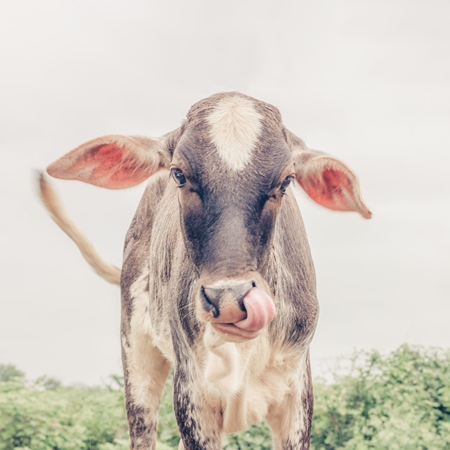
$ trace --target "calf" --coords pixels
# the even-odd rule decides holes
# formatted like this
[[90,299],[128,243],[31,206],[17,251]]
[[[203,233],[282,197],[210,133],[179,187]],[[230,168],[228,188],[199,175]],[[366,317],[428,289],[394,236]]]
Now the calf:
[[122,272],[102,261],[83,235],[64,214],[45,178],[41,177],[42,197],[57,223],[73,238],[90,264],[106,279],[121,284],[122,298],[121,336],[127,407],[132,449],[155,449],[158,410],[163,388],[171,366],[174,370],[174,408],[182,439],[178,449],[221,449],[221,434],[242,430],[265,419],[272,431],[274,449],[309,449],[313,399],[308,348],[315,330],[318,314],[314,269],[302,219],[290,185],[295,179],[314,201],[333,210],[356,211],[368,219],[371,214],[361,199],[357,178],[341,161],[312,149],[283,126],[279,111],[271,105],[238,93],[221,93],[200,101],[191,108],[180,128],[158,139],[110,135],[83,144],[48,167],[48,173],[53,177],[79,180],[110,189],[126,188],[150,179],[126,237]]

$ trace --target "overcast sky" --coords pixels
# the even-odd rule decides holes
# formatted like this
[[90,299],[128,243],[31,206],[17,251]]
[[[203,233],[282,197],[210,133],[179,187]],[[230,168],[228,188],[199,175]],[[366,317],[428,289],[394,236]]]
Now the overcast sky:
[[[335,357],[359,348],[389,351],[404,343],[450,347],[450,1],[364,1],[350,0],[296,1],[114,1],[19,0],[0,3],[0,200],[2,215],[0,223],[0,363],[14,363],[31,377],[48,374],[69,382],[97,383],[121,371],[119,334],[120,290],[97,277],[80,256],[75,246],[52,222],[37,199],[33,169],[41,169],[84,141],[109,133],[159,136],[178,127],[192,103],[217,91],[237,90],[278,106],[286,125],[313,147],[343,159],[359,176],[364,197],[375,216],[367,222],[355,214],[336,213],[318,207],[300,191],[299,203],[305,221],[316,266],[321,314],[312,347],[313,372],[318,373]],[[105,258],[121,266],[122,242],[144,186],[122,191],[109,191],[76,182],[54,181],[67,209]]]

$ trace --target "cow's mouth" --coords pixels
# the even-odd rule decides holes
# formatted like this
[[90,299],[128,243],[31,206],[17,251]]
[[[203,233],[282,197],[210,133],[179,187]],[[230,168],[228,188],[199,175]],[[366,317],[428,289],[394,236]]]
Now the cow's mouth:
[[223,334],[228,335],[232,337],[236,337],[247,340],[253,339],[257,337],[260,333],[260,331],[253,331],[243,330],[239,328],[233,323],[213,323],[213,327],[218,331]]
[[253,288],[244,297],[243,302],[246,312],[246,317],[234,323],[224,323],[216,320],[212,324],[215,329],[221,333],[245,339],[253,339],[257,337],[266,325],[272,321],[275,315],[275,306],[270,296],[262,290],[257,288]]

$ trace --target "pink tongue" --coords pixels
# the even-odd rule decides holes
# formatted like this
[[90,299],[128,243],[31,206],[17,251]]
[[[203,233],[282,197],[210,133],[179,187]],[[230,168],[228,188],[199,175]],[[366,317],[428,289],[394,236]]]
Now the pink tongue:
[[271,298],[263,291],[257,288],[252,288],[247,294],[244,299],[244,303],[247,313],[247,318],[233,324],[240,329],[251,331],[259,331],[275,317],[275,306]]

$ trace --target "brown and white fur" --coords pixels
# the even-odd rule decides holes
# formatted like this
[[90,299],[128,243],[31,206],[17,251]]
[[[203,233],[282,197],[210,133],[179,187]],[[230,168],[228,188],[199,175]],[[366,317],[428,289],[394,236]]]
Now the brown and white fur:
[[[239,93],[220,93],[201,101],[192,106],[181,128],[158,139],[121,136],[108,136],[85,143],[48,167],[48,174],[60,178],[75,179],[111,189],[125,188],[150,179],[126,237],[121,277],[122,303],[122,351],[128,416],[132,449],[155,449],[158,411],[163,388],[170,369],[174,368],[174,408],[181,435],[180,449],[221,449],[222,434],[242,430],[265,419],[272,430],[274,450],[309,449],[313,400],[308,347],[313,336],[318,316],[314,268],[301,216],[289,184],[294,178],[316,202],[330,209],[359,212],[365,218],[372,216],[360,197],[358,179],[342,162],[321,152],[312,150],[283,126],[280,114],[275,107]],[[41,196],[56,222],[77,244],[85,257],[100,275],[112,282],[118,282],[118,270],[102,261],[85,237],[64,214],[46,179],[41,176]]]

